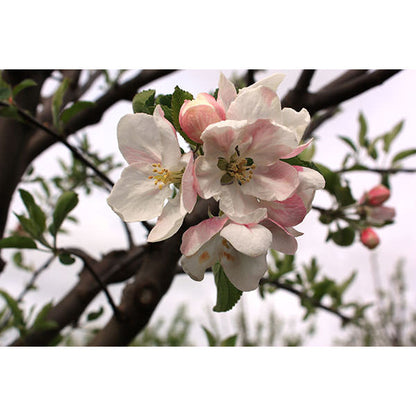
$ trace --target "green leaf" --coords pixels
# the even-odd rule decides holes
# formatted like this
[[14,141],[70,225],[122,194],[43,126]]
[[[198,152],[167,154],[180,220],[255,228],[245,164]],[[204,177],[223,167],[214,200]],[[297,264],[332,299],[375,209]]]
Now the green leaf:
[[49,228],[51,235],[55,237],[63,222],[68,214],[75,208],[78,203],[78,197],[76,193],[72,191],[65,191],[59,198],[56,205],[53,215],[53,222]]
[[296,156],[291,158],[285,159],[283,159],[281,160],[291,165],[306,167],[313,169],[319,172],[320,173],[322,173],[319,168],[318,164],[301,159],[299,156]]
[[88,313],[87,317],[86,318],[88,322],[93,321],[97,319],[103,314],[104,310],[104,309],[101,305],[98,311],[96,311]]
[[19,193],[29,215],[29,217],[36,226],[38,230],[38,234],[41,235],[45,231],[46,227],[46,216],[42,209],[36,203],[32,195],[27,191],[23,189],[19,189]]
[[140,92],[135,95],[132,101],[133,113],[140,113],[153,114],[153,112],[155,107],[154,103],[155,95],[155,90],[151,89],[145,90]]
[[10,87],[6,85],[0,85],[0,101],[7,101],[11,96],[12,95]]
[[232,347],[236,346],[237,338],[238,338],[238,334],[236,334],[229,337],[228,337],[222,341],[221,340],[220,346],[228,346]]
[[342,140],[345,143],[355,152],[357,152],[357,148],[351,139],[348,137],[340,135],[338,135],[338,138]]
[[194,143],[183,131],[179,123],[179,113],[182,106],[185,100],[193,100],[193,95],[190,93],[181,89],[177,85],[172,96],[171,104],[172,112],[172,121],[175,128],[184,138],[187,141],[192,144]]
[[368,147],[368,139],[366,138],[367,132],[367,123],[365,118],[363,114],[360,111],[359,118],[359,126],[360,124],[359,131],[359,142],[360,146],[364,147]]
[[77,114],[81,111],[87,108],[93,107],[95,104],[94,102],[86,101],[78,101],[68,108],[65,109],[60,116],[60,120],[64,123],[66,123]]
[[75,258],[68,253],[64,253],[66,252],[59,254],[59,261],[64,265],[70,265],[74,263],[75,262]]
[[28,237],[15,235],[15,236],[8,237],[1,240],[0,241],[0,248],[18,248],[25,249],[23,248],[32,249],[36,249],[37,247],[35,241]]
[[63,102],[63,98],[66,91],[69,85],[69,81],[66,77],[64,79],[60,85],[57,89],[53,97],[52,102],[52,107],[53,125],[58,128],[60,127],[59,122],[59,115]]
[[19,113],[16,107],[12,106],[7,106],[9,107],[0,108],[0,117],[2,117],[14,119],[20,122],[25,123],[25,121]]
[[11,312],[14,319],[14,324],[22,335],[23,331],[24,333],[25,327],[25,322],[23,314],[23,312],[20,308],[17,301],[11,296],[6,292],[2,290],[0,290],[0,294],[6,302]]
[[54,329],[58,327],[58,325],[55,321],[47,320],[47,315],[53,306],[53,302],[50,302],[43,306],[43,307],[37,315],[31,328],[31,330],[45,330]]
[[216,312],[225,312],[232,309],[241,297],[242,293],[239,289],[235,288],[226,275],[220,263],[216,263],[212,268],[214,273],[215,283],[217,287],[217,299],[216,304],[213,309]]
[[22,81],[14,87],[13,86],[12,94],[14,98],[18,93],[24,89],[31,87],[37,86],[37,84],[34,80],[30,79],[26,79]]
[[397,162],[413,155],[416,154],[416,149],[409,149],[400,152],[393,157],[392,161],[392,165],[396,164]]
[[21,225],[24,230],[29,234],[37,240],[39,236],[40,238],[39,230],[38,226],[30,219],[22,215],[19,215],[15,214]]
[[383,149],[386,153],[390,150],[390,147],[393,141],[398,135],[402,129],[404,124],[404,120],[403,120],[399,122],[399,123],[395,125],[391,131],[383,136],[383,140],[384,144]]
[[217,344],[217,340],[216,338],[206,327],[202,326],[202,328],[204,331],[208,341],[210,347],[218,345]]
[[347,246],[351,245],[354,241],[355,237],[355,230],[351,227],[344,227],[346,228],[341,228],[336,231],[337,232],[331,232],[330,237],[337,245],[342,246]]

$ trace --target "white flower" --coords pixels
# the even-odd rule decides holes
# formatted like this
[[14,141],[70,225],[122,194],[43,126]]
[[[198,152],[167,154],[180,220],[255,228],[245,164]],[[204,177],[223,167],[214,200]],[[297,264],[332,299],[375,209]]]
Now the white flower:
[[160,216],[156,225],[149,234],[148,241],[159,241],[170,237],[179,229],[186,214],[191,212],[196,202],[196,193],[194,189],[193,158],[192,151],[182,156],[174,128],[166,119],[161,108],[156,106],[153,116],[141,113],[125,115],[120,121],[117,130],[119,149],[129,165],[123,171],[121,177],[114,187],[107,201],[111,208],[126,222],[144,221]]

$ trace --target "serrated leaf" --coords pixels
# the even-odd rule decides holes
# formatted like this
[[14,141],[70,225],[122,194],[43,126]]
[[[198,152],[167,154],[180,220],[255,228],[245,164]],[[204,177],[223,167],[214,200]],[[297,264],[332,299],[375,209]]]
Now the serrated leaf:
[[65,191],[59,198],[56,205],[53,215],[53,221],[49,229],[50,233],[55,237],[63,222],[68,214],[75,208],[78,203],[78,197],[76,193],[71,191]]
[[392,160],[392,165],[396,164],[397,162],[413,155],[416,154],[416,149],[409,149],[400,152],[395,155]]
[[18,93],[24,89],[31,87],[37,86],[37,84],[34,80],[30,79],[25,79],[15,86],[13,87],[12,94],[14,98]]
[[225,312],[231,310],[239,300],[242,295],[242,291],[234,287],[234,285],[230,282],[223,269],[220,263],[216,263],[212,268],[214,273],[215,283],[217,287],[217,299],[216,304],[213,309],[216,312]]
[[71,106],[65,109],[60,116],[60,120],[64,123],[66,123],[77,114],[84,109],[93,107],[95,104],[94,102],[86,101],[77,101]]
[[93,321],[97,319],[103,314],[104,310],[104,309],[101,305],[98,311],[96,311],[88,313],[87,317],[86,318],[88,322]]
[[69,85],[69,81],[66,77],[64,79],[60,85],[57,89],[53,97],[52,102],[52,107],[53,125],[58,128],[59,128],[59,115],[63,102],[63,98],[66,91]]
[[8,248],[34,249],[38,248],[34,240],[28,237],[15,235],[16,236],[7,237],[1,240],[0,241],[0,248]]
[[140,92],[135,95],[132,101],[133,113],[141,113],[152,114],[155,107],[154,103],[155,93],[155,89],[145,90]]
[[37,227],[39,235],[43,233],[46,228],[46,216],[42,209],[36,203],[32,195],[27,191],[23,189],[19,189],[19,193],[29,215],[29,217]]
[[342,246],[347,246],[351,245],[354,241],[355,237],[355,230],[351,227],[344,227],[346,228],[341,228],[336,231],[337,232],[331,232],[330,237],[337,245]]
[[190,93],[181,89],[177,85],[172,96],[171,104],[172,114],[172,121],[175,128],[182,136],[187,141],[192,144],[194,143],[183,131],[179,123],[179,116],[180,110],[185,100],[193,100],[193,95]]
[[343,141],[345,143],[355,152],[357,152],[357,148],[351,139],[348,137],[340,135],[336,136]]

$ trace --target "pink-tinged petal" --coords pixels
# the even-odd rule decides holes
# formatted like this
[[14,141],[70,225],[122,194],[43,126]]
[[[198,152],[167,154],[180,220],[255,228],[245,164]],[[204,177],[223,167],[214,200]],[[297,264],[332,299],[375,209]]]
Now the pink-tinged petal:
[[181,252],[186,256],[190,256],[194,254],[207,242],[216,234],[223,228],[228,219],[227,217],[214,217],[207,219],[194,226],[189,228],[182,236]]
[[256,257],[266,253],[270,247],[272,242],[272,234],[268,229],[258,224],[243,225],[241,224],[232,223],[227,225],[221,230],[220,235],[224,238],[238,251],[250,257]]
[[193,152],[191,151],[181,156],[182,161],[186,162],[186,167],[182,177],[180,195],[184,207],[186,212],[190,213],[193,209],[197,200],[196,182],[194,170],[194,165]]
[[290,197],[295,191],[299,183],[298,173],[294,167],[279,160],[271,166],[257,166],[254,172],[252,179],[248,182],[244,183],[241,187],[242,192],[247,195],[251,195],[257,198],[269,201],[273,201],[275,200],[282,201]]
[[244,224],[257,223],[267,217],[267,209],[261,206],[255,197],[242,194],[238,187],[240,186],[234,183],[232,184],[223,186],[224,190],[221,195],[219,203],[219,208],[233,221],[240,224]]
[[225,119],[225,112],[223,108],[211,95],[204,93],[200,93],[195,100],[185,100],[185,101],[180,110],[179,117],[179,122],[184,132],[193,140],[198,143],[202,143],[200,136],[207,126]]
[[182,256],[180,262],[184,271],[193,279],[199,281],[203,280],[204,276],[205,270],[212,266],[219,260],[218,253],[218,245],[220,244],[221,238],[219,235],[215,236],[206,243],[194,254],[190,256]]
[[316,189],[317,190],[325,188],[325,180],[321,174],[315,170],[310,168],[294,166],[298,171],[299,181],[299,185],[296,191],[296,193],[302,200],[308,212],[311,208]]
[[291,255],[295,254],[297,250],[298,244],[294,236],[289,233],[286,229],[273,221],[269,219],[261,223],[270,230],[272,234],[272,244],[271,248],[285,254]]
[[292,227],[285,227],[286,231],[294,237],[298,237],[303,235],[304,233],[298,231]]
[[394,218],[396,214],[395,208],[391,207],[382,206],[378,206],[376,207],[368,207],[367,210],[368,214],[367,215],[367,220],[375,225],[380,225],[387,221],[392,221]]
[[158,137],[154,137],[154,141],[159,141],[162,148],[161,157],[162,155],[162,166],[168,169],[173,170],[177,168],[181,157],[181,153],[178,141],[175,130],[172,125],[164,116],[163,110],[161,109],[160,105],[157,105],[154,111],[153,116],[155,124],[159,133]]
[[298,224],[302,222],[307,213],[305,206],[301,198],[296,194],[283,201],[264,202],[261,204],[267,207],[268,213],[268,217],[277,223],[285,227],[288,226],[293,226]]
[[222,106],[225,111],[227,111],[231,103],[235,99],[237,95],[235,87],[231,81],[229,81],[221,72],[219,82],[218,96],[217,101]]
[[296,156],[302,152],[306,148],[310,145],[313,139],[310,139],[310,140],[303,144],[299,146],[298,146],[290,152],[289,153],[282,156],[281,157],[281,158],[286,159],[288,159]]
[[258,119],[268,119],[279,123],[281,119],[281,106],[279,98],[271,89],[260,85],[258,88],[250,89],[239,93],[235,100],[231,103],[226,113],[227,119],[234,120],[243,120],[254,121]]
[[297,143],[295,135],[284,126],[277,125],[268,120],[261,119],[249,124],[245,130],[244,138],[242,142],[239,146],[241,157],[251,157],[256,165],[267,165],[272,164],[283,156],[291,152],[297,147]]
[[161,190],[154,184],[153,180],[149,179],[149,167],[138,164],[133,164],[124,169],[120,178],[115,185],[107,201],[111,208],[126,222],[131,222],[148,220],[159,216],[163,209],[164,201],[170,194],[171,190],[166,186]]
[[232,248],[231,250],[223,252],[220,261],[226,275],[232,284],[238,289],[242,291],[251,291],[257,289],[260,279],[263,277],[267,270],[266,254],[256,257],[247,256]]
[[239,91],[245,91],[243,90],[258,88],[256,87],[262,86],[266,87],[270,89],[275,92],[285,77],[285,75],[283,74],[274,74],[259,81],[258,81],[250,86],[242,89]]
[[216,198],[221,192],[222,186],[220,182],[224,172],[218,168],[215,160],[210,162],[205,156],[199,156],[195,161],[195,174],[197,181],[195,185],[198,193],[202,198],[207,199],[212,197]]
[[296,134],[299,143],[303,135],[306,128],[310,122],[310,116],[307,110],[303,108],[299,113],[291,108],[282,108],[282,119],[281,123],[287,127]]
[[149,164],[156,163],[160,163],[162,158],[162,147],[160,141],[156,139],[159,137],[158,129],[151,115],[140,113],[135,114],[129,114],[122,117],[117,126],[117,133],[119,148],[123,156],[129,164],[138,163],[145,163]]
[[180,198],[178,195],[173,199],[168,199],[168,203],[164,207],[162,212],[157,221],[155,225],[152,229],[148,236],[148,242],[156,242],[164,240],[169,238],[175,234],[179,229],[183,222],[186,212],[184,208],[180,202]]
[[247,121],[225,120],[208,126],[201,136],[201,139],[204,143],[203,147],[205,156],[216,160],[219,157],[224,157],[228,160],[234,152],[237,144],[243,139],[246,134]]

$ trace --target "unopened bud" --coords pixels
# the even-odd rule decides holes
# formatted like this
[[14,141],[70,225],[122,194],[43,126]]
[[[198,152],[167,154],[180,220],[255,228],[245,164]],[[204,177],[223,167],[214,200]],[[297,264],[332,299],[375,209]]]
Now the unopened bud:
[[368,205],[374,206],[378,206],[385,202],[390,196],[390,190],[386,187],[385,186],[381,184],[373,188],[368,192],[365,194],[363,202]]
[[367,228],[363,230],[362,230],[360,235],[360,239],[363,244],[370,249],[373,249],[380,244],[380,240],[376,232],[371,228]]
[[194,141],[198,143],[202,143],[200,137],[202,133],[209,125],[220,121],[225,120],[225,112],[222,106],[210,95],[206,93],[200,93],[195,100],[185,100],[180,110],[179,117],[179,123],[184,132]]

